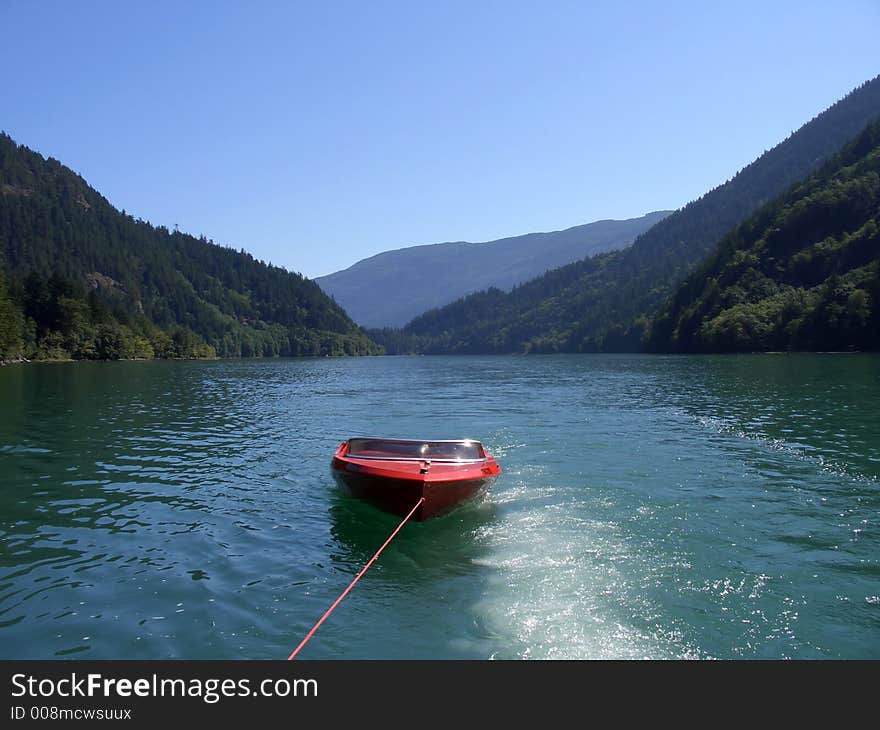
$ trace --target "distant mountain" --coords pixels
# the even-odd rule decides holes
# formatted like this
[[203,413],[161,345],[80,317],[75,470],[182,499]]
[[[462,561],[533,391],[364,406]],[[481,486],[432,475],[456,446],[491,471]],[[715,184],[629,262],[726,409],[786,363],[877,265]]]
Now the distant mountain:
[[857,88],[723,184],[658,223],[621,252],[601,254],[555,270],[519,286],[508,293],[492,288],[419,316],[400,330],[372,333],[391,352],[453,353],[634,351],[641,348],[648,320],[695,264],[711,252],[725,234],[765,204],[810,174],[880,116],[880,76]]
[[880,123],[875,123],[814,175],[762,209],[726,236],[713,254],[688,277],[652,323],[649,345],[652,350],[683,352],[723,352],[799,350],[863,350],[880,348]]
[[47,159],[0,133],[0,360],[19,357],[91,359],[158,357],[362,354],[382,352],[315,283],[287,270],[258,261],[248,254],[215,245],[205,239],[151,225],[117,210],[79,176],[53,158]]
[[625,248],[637,237],[671,212],[661,211],[626,220],[604,220],[554,232],[529,234],[482,243],[454,242],[417,246],[385,252],[358,262],[344,270],[314,280],[343,307],[355,321],[366,327],[401,326],[422,312],[449,303],[462,296],[491,286],[507,289],[547,271],[597,253]]

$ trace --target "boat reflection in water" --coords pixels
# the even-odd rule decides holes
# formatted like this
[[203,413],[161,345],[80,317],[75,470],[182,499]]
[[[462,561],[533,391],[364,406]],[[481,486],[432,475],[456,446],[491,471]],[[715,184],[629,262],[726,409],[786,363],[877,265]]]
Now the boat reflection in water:
[[[440,518],[409,526],[395,539],[395,548],[382,553],[381,561],[386,570],[379,573],[397,589],[405,590],[409,587],[439,586],[462,575],[475,582],[467,592],[471,601],[483,593],[487,558],[487,545],[481,536],[487,525],[492,525],[498,518],[498,506],[488,498],[470,501]],[[399,523],[397,516],[378,511],[375,507],[340,490],[333,495],[329,506],[330,532],[335,544],[330,556],[332,561],[348,573],[354,572],[369,560],[379,546]]]
[[472,440],[413,440],[374,438],[352,438],[340,444],[332,459],[331,470],[335,480],[354,497],[364,500],[389,513],[402,516],[407,515],[422,497],[423,502],[413,515],[412,520],[424,521],[447,513],[463,503],[482,495],[501,473],[501,468],[480,442]]

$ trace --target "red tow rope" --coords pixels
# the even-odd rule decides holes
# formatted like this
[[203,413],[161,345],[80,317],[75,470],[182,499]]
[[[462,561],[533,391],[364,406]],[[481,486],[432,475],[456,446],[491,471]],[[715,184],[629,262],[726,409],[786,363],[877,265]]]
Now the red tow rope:
[[378,558],[382,552],[393,539],[421,505],[425,501],[425,497],[421,497],[420,499],[365,566],[361,570],[355,578],[318,621],[289,656],[287,660],[293,660],[300,651],[312,637],[317,630],[333,611],[337,607],[358,581]]

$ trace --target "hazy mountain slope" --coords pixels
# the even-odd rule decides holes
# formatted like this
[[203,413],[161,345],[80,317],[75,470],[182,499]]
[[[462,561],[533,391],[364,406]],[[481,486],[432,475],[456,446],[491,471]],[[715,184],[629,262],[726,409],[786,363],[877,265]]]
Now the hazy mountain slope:
[[880,345],[880,122],[869,126],[857,140],[808,179],[761,210],[726,236],[713,254],[687,278],[653,322],[648,346],[653,350],[686,352],[874,349]]
[[478,294],[416,318],[399,333],[374,333],[391,347],[426,352],[477,352],[639,350],[646,324],[654,309],[666,299],[693,266],[709,253],[725,234],[763,205],[815,170],[880,115],[880,76],[857,88],[723,184],[658,223],[622,252],[604,254],[563,267],[522,285],[507,293]]
[[0,133],[0,269],[5,269],[2,314],[6,356],[14,356],[17,350],[28,355],[83,358],[209,354],[212,350],[221,356],[366,353],[380,351],[328,296],[314,282],[236,251],[184,234],[153,226],[117,210],[79,176],[55,159],[46,159]]
[[604,220],[555,232],[527,234],[484,243],[454,242],[411,247],[382,253],[358,262],[347,269],[316,279],[317,283],[341,305],[361,325],[370,327],[401,326],[420,313],[448,303],[466,294],[492,286],[507,289],[547,271],[596,253],[624,248],[632,243],[637,236],[668,215],[668,210],[626,220]]

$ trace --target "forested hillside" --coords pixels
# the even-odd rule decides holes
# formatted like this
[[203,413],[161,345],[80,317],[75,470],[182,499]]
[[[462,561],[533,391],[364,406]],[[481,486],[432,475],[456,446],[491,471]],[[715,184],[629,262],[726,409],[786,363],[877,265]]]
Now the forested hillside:
[[478,293],[416,318],[401,330],[374,331],[373,335],[391,351],[415,351],[428,353],[637,351],[641,347],[650,316],[673,292],[676,285],[716,246],[723,236],[762,206],[814,171],[880,115],[880,76],[862,85],[723,184],[656,224],[630,247],[620,252],[600,255],[551,271],[508,292],[492,291]]
[[778,350],[831,350],[876,349],[880,344],[880,122],[872,125],[851,145],[810,178],[770,204],[725,237],[717,251],[687,278],[653,323],[648,344],[652,350],[684,352],[730,352]]
[[527,234],[483,243],[455,242],[417,246],[385,252],[361,261],[346,269],[315,280],[323,290],[334,297],[354,320],[366,327],[402,326],[421,313],[449,303],[467,294],[493,286],[505,290],[548,271],[597,253],[625,248],[639,235],[664,218],[671,211],[656,211],[634,219],[597,221],[559,231]]
[[115,209],[79,176],[56,160],[45,158],[0,133],[0,357],[99,359],[159,357],[367,354],[381,351],[315,283],[287,270],[258,261],[249,254],[218,246],[205,239],[153,226]]

